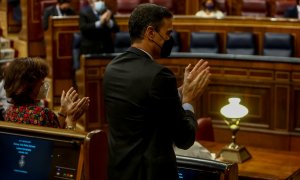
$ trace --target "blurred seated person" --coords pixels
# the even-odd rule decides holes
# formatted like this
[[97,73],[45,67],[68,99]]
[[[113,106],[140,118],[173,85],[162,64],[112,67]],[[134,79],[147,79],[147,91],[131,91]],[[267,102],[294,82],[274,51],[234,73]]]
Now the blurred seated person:
[[48,29],[48,25],[49,17],[52,16],[66,16],[75,15],[75,11],[71,8],[71,0],[57,0],[57,4],[52,6],[47,7],[44,11],[43,14],[43,29],[46,30]]
[[287,18],[295,18],[299,19],[300,17],[300,6],[299,4],[300,0],[296,0],[297,4],[293,6],[286,9],[284,13],[284,17]]
[[4,88],[6,92],[6,95],[12,105],[6,110],[5,121],[23,124],[28,124],[58,128],[76,129],[76,121],[80,118],[87,109],[89,105],[89,98],[87,97],[79,98],[77,92],[71,87],[67,92],[63,91],[61,98],[61,106],[59,110],[58,117],[54,112],[47,108],[40,105],[40,99],[46,99],[49,87],[49,83],[45,79],[49,72],[49,67],[45,60],[40,58],[31,58],[18,58],[12,61],[5,70],[4,75]]
[[112,13],[106,6],[104,1],[100,0],[88,0],[89,5],[85,6],[80,9],[80,18],[79,23],[81,35],[82,36],[81,43],[80,54],[92,54],[109,53],[113,53],[114,51],[113,34],[119,31],[119,27],[116,22]]
[[197,17],[210,18],[223,18],[224,16],[224,14],[220,9],[219,5],[216,0],[202,0],[201,5],[201,10],[199,11],[195,14]]

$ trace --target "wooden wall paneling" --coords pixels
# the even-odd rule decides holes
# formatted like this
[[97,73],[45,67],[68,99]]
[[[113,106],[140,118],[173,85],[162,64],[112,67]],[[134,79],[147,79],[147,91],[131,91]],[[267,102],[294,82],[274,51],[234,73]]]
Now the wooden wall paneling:
[[185,15],[186,13],[186,3],[188,3],[188,1],[185,1],[173,0],[174,13],[177,14]]
[[47,31],[45,31],[45,43],[47,44],[46,49],[47,54],[46,59],[52,68],[49,76],[52,80],[52,91],[50,94],[51,103],[49,103],[49,107],[60,106],[60,97],[63,90],[68,90],[72,85],[72,43],[73,33],[79,31],[78,21],[78,16],[69,16],[64,18],[54,17],[49,18],[49,27]]
[[21,5],[22,17],[22,27],[19,34],[19,41],[24,41],[27,45],[23,47],[20,47],[19,51],[24,51],[25,48],[27,52],[27,56],[36,56],[45,57],[45,45],[43,41],[43,32],[41,22],[40,1],[41,0],[20,0]]
[[290,72],[285,72],[278,71],[275,75],[275,80],[277,83],[275,86],[275,103],[273,104],[276,104],[274,118],[275,116],[275,128],[287,131],[289,128],[288,119],[290,119],[289,114],[290,116],[290,87],[291,77]]
[[[72,0],[71,2],[71,6],[74,10],[76,14],[79,14],[81,5],[82,1],[81,3],[82,0]],[[111,2],[116,1],[114,0],[108,0]],[[110,6],[106,1],[107,5],[109,5],[110,8]]]
[[185,2],[187,3],[185,4],[186,6],[185,14],[188,15],[195,15],[198,10],[199,12],[200,3],[199,1],[201,0],[186,0]]
[[[98,128],[105,129],[107,129],[107,122],[105,116],[104,107],[104,103],[102,93],[103,95],[102,88],[102,84],[105,67],[108,63],[111,60],[109,59],[101,61],[91,61],[90,63],[86,63],[87,59],[86,61],[84,54],[81,58],[81,64],[84,69],[81,68],[79,75],[77,77],[81,78],[83,77],[79,77],[83,75],[84,81],[85,82],[81,82],[81,88],[79,83],[79,89],[83,91],[79,93],[81,94],[90,97],[91,101],[90,103],[90,107],[88,110],[84,123],[85,130],[88,131]],[[84,94],[81,93],[84,92]]]
[[267,2],[268,6],[269,14],[270,17],[274,17],[276,11],[276,7],[274,6],[276,6],[275,2],[277,1],[275,0],[267,0],[268,4]]
[[2,29],[2,35],[6,37],[7,37],[8,33],[8,20],[7,22],[8,16],[7,18],[8,14],[8,11],[7,13],[8,9],[7,4],[7,0],[4,0],[0,1],[0,29]]
[[289,86],[285,86],[277,85],[275,87],[275,99],[274,97],[275,103],[274,112],[275,124],[275,128],[278,129],[282,130],[287,131],[289,126],[288,127],[289,111],[289,96],[290,92],[289,90]]
[[[293,119],[291,121],[291,130],[293,131],[300,132],[300,113],[299,109],[291,109],[291,117],[289,118]],[[291,102],[290,105],[292,107],[299,107],[300,105],[300,87],[298,86],[292,88]]]
[[[272,131],[266,133],[266,132],[253,131],[243,128],[241,128],[239,132],[237,134],[237,138],[236,140],[238,145],[250,146],[257,147],[275,149],[280,150],[284,150],[291,151],[290,146],[293,145],[295,151],[297,147],[297,145],[293,142],[299,142],[300,138],[298,137],[293,137],[295,138],[291,141],[289,135],[285,134],[277,134],[276,132]],[[231,141],[231,132],[228,126],[219,126],[214,125],[214,129],[215,141],[217,142],[221,142],[229,144]]]
[[291,138],[290,143],[291,141],[290,146],[290,151],[293,151],[300,152],[300,138],[297,136],[293,136],[292,134]]
[[[245,126],[254,128],[258,127],[263,128],[272,128],[272,117],[270,112],[273,110],[269,104],[270,100],[271,102],[272,89],[266,85],[262,86],[263,85],[252,84],[248,82],[241,82],[239,83],[236,81],[230,83],[230,81],[222,80],[221,79],[217,82],[213,78],[214,83],[209,85],[203,96],[203,100],[201,104],[206,104],[202,108],[202,112],[201,116],[208,116],[214,119],[222,119],[222,116],[220,114],[220,110],[224,105],[228,104],[228,98],[233,97],[239,97],[244,105],[248,107],[249,113],[245,119],[240,123]],[[236,85],[240,83],[242,85]],[[225,124],[222,121],[221,124]],[[219,82],[223,81],[223,83]]]

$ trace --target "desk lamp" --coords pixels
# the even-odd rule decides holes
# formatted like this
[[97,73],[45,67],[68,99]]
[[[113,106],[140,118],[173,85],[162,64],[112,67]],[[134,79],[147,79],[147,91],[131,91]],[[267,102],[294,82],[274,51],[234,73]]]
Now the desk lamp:
[[226,161],[235,162],[241,163],[251,158],[250,154],[244,146],[236,144],[236,135],[239,129],[239,125],[240,119],[247,115],[248,113],[248,109],[244,106],[240,104],[240,98],[233,97],[228,99],[229,103],[221,108],[220,113],[224,116],[224,120],[229,127],[232,133],[232,142],[224,147],[223,148],[219,154],[222,159]]

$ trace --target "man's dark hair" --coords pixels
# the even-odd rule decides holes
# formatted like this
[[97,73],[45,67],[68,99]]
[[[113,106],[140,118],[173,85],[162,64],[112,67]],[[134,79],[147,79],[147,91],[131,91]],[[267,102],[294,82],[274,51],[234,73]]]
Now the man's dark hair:
[[146,4],[141,4],[135,8],[131,14],[130,18],[128,23],[131,42],[133,42],[139,39],[142,39],[143,35],[145,31],[148,26],[152,26],[156,31],[160,31],[159,30],[162,25],[163,19],[166,18],[172,18],[173,14],[166,8],[165,7],[149,3],[144,3]]
[[67,3],[71,3],[71,0],[58,0],[56,1],[60,4]]

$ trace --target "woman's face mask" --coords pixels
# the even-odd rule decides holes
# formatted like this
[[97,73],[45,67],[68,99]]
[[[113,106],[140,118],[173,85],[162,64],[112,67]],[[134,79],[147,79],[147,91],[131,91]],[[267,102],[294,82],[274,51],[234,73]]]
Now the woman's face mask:
[[94,6],[95,4],[95,10],[99,13],[101,13],[105,11],[106,7],[104,2],[102,1],[99,1],[95,2]]
[[46,99],[47,97],[50,85],[47,81],[44,81],[40,88],[39,92],[36,99],[40,100],[41,99]]

